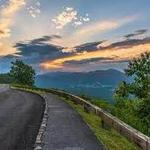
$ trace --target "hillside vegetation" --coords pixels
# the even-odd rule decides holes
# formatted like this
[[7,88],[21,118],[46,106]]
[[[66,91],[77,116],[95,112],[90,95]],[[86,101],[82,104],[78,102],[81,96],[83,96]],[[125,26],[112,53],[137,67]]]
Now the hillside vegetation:
[[0,74],[0,84],[8,84],[12,82],[12,79],[9,74]]
[[127,76],[134,76],[134,80],[132,82],[128,83],[124,81],[121,82],[115,92],[114,97],[116,101],[114,105],[111,104],[103,100],[91,98],[87,96],[83,95],[81,96],[85,99],[88,100],[95,105],[96,105],[102,108],[111,113],[120,119],[146,135],[150,136],[150,53],[145,53],[140,56],[140,57],[135,59],[130,62],[127,70],[125,70]]

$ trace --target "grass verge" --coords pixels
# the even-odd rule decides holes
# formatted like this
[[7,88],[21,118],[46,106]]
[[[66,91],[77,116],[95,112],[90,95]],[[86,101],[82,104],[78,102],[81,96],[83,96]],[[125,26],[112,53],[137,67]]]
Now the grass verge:
[[80,114],[83,119],[88,125],[94,133],[99,141],[105,145],[107,150],[137,150],[138,148],[132,143],[128,141],[128,139],[122,136],[114,130],[113,129],[107,130],[102,128],[101,125],[101,118],[96,115],[92,113],[86,113],[81,105],[76,105],[70,100],[63,98],[62,99],[72,107]]

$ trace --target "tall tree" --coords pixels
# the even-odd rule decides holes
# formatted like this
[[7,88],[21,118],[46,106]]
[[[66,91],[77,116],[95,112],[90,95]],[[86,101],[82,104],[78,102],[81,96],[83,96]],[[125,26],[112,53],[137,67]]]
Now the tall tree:
[[10,71],[10,75],[13,79],[16,84],[18,84],[32,86],[34,85],[35,76],[35,72],[33,68],[30,66],[26,64],[22,61],[21,60],[17,60],[14,62],[12,62],[12,66]]
[[129,83],[127,83],[124,81],[120,84],[116,91],[116,95],[121,98],[126,98],[130,95],[129,94],[133,95],[138,98],[140,99],[145,98],[150,98],[150,54],[149,52],[145,52],[147,53],[141,54],[141,56],[130,61],[128,67],[125,71],[126,75],[132,77],[133,77],[133,82]]
[[[143,124],[142,129],[143,127],[143,131],[147,134],[150,135],[150,53],[148,52],[146,52],[139,57],[129,62],[128,70],[127,68],[125,71],[126,75],[128,76],[132,76],[133,78],[133,82],[129,83],[127,83],[124,81],[119,85],[117,89],[115,94],[116,102],[116,108],[120,110],[123,109],[125,109],[126,103],[128,99],[133,99],[130,101],[132,106],[132,104],[135,98],[139,100],[138,101],[135,111],[137,115],[140,119]],[[132,94],[133,96],[133,97],[131,96]]]

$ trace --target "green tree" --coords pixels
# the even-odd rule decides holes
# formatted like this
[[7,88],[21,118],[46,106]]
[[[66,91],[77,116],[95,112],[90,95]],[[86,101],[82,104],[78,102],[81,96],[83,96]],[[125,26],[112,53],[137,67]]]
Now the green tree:
[[134,81],[130,84],[129,85],[129,92],[139,98],[146,98],[150,97],[150,53],[146,52],[147,53],[141,54],[142,55],[138,58],[133,59],[135,60],[130,61],[128,68],[128,69],[125,70],[125,71],[128,76],[132,76],[134,77]]
[[138,115],[140,118],[142,123],[144,123],[144,128],[146,129],[144,129],[146,133],[150,136],[150,98],[144,98],[142,101],[141,99],[138,110]]
[[[133,77],[133,81],[131,83],[127,83],[124,81],[121,83],[120,84],[116,90],[115,94],[116,104],[116,112],[114,113],[118,113],[118,109],[120,114],[125,111],[126,112],[122,114],[122,117],[126,115],[130,116],[131,114],[130,109],[134,110],[132,111],[137,113],[134,114],[134,116],[139,118],[141,123],[143,124],[142,129],[143,127],[142,131],[147,134],[150,135],[150,53],[148,52],[147,52],[143,54],[142,53],[140,57],[136,58],[129,62],[128,68],[125,71],[126,75],[129,77]],[[137,106],[133,107],[133,104]]]
[[21,60],[17,60],[14,62],[12,62],[12,66],[10,71],[10,75],[13,79],[14,83],[17,84],[32,86],[34,85],[35,76],[35,72],[32,67],[26,64],[22,61]]
[[127,98],[130,96],[128,95],[133,95],[139,99],[150,98],[150,53],[147,52],[143,54],[142,53],[140,57],[136,58],[129,62],[128,68],[125,71],[126,75],[132,77],[133,77],[133,82],[129,83],[127,83],[124,81],[120,84],[116,90],[115,95],[120,98]]

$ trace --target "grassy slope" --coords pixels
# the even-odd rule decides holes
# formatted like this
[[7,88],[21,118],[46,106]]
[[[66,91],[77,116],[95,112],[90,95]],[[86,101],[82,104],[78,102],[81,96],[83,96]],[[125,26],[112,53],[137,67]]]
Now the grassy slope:
[[122,136],[114,130],[113,129],[109,130],[103,129],[101,126],[101,121],[100,117],[99,117],[92,113],[86,113],[83,108],[83,107],[79,105],[75,105],[72,101],[61,98],[64,100],[70,105],[82,116],[83,120],[87,123],[98,139],[100,141],[105,145],[107,149],[112,150],[137,150],[136,146],[132,143],[128,141],[125,137]]

